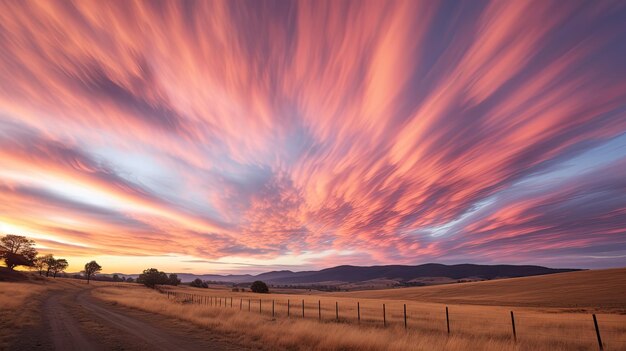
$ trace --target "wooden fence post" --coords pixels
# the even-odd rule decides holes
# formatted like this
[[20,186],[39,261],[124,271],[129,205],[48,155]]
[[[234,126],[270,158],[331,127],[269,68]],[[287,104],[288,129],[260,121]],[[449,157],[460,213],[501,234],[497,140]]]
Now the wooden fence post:
[[242,298],[240,298],[240,310],[242,310]]
[[248,305],[249,309],[249,313],[251,310],[251,300],[250,298],[248,302],[250,303],[248,303],[249,307]]
[[512,329],[514,342],[517,342],[516,330],[515,323],[514,312],[512,311],[510,311],[511,320],[512,324]]
[[305,318],[305,313],[304,298],[302,301],[302,317]]
[[448,336],[450,333],[449,316],[448,310],[448,306],[446,306],[446,316],[447,330]]
[[262,301],[263,300],[259,299],[259,311],[261,315],[262,313]]
[[338,311],[338,303],[336,300],[336,318],[337,322],[339,320]]
[[383,326],[386,327],[386,313],[385,304],[383,304]]
[[290,315],[290,301],[288,298],[288,304],[287,308],[288,306],[287,313],[288,318]]
[[597,319],[595,314],[593,314],[593,318],[595,329],[599,347],[599,350],[604,350],[604,349],[598,324]]
[[275,302],[276,301],[272,300],[272,317],[276,316],[275,315]]
[[321,300],[318,300],[318,320],[322,321],[321,320]]
[[357,302],[357,313],[358,323],[359,325],[361,320],[360,313],[360,302]]
[[406,308],[406,304],[404,304],[404,327],[406,331],[407,328],[407,317]]

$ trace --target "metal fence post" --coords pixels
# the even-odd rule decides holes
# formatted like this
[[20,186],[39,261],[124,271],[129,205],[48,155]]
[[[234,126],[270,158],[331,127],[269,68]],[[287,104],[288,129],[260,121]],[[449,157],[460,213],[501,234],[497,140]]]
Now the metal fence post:
[[598,324],[597,319],[595,314],[593,314],[593,318],[595,329],[599,347],[599,350],[604,350],[604,349]]
[[406,308],[406,304],[404,304],[404,327],[406,331],[407,328],[407,317]]
[[385,304],[383,304],[383,326],[386,327],[386,313]]
[[512,329],[514,342],[517,342],[516,330],[515,323],[514,312],[512,311],[510,311],[511,320],[512,324]]
[[448,306],[446,306],[446,316],[447,330],[448,336],[450,333],[450,328],[449,319]]

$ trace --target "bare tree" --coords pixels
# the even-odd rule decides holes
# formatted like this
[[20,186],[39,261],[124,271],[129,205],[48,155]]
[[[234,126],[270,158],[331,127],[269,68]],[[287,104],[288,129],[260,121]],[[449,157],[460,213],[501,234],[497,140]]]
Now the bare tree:
[[8,234],[0,239],[0,259],[4,260],[7,267],[12,270],[17,266],[32,266],[35,260],[37,253],[36,249],[34,247],[35,242],[23,236]]
[[92,261],[86,264],[85,265],[85,269],[84,271],[87,277],[88,284],[89,284],[91,277],[102,270],[102,268],[96,261]]

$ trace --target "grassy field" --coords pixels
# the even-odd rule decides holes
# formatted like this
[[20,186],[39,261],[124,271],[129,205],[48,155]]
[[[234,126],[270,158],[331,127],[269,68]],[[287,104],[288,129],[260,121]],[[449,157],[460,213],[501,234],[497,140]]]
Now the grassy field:
[[49,289],[54,289],[53,284],[49,284],[43,279],[39,279],[35,276],[26,275],[26,279],[21,281],[11,282],[0,281],[0,350],[5,349],[8,343],[15,335],[16,328],[27,328],[35,324],[41,317],[38,312],[40,303],[42,298]]
[[[489,350],[579,350],[598,349],[592,317],[589,312],[600,306],[607,309],[597,314],[606,350],[626,349],[626,315],[620,314],[625,304],[621,280],[624,270],[609,270],[571,273],[559,275],[429,287],[343,293],[287,294],[275,294],[263,295],[230,291],[225,289],[200,289],[185,287],[168,288],[178,296],[168,300],[167,295],[141,289],[102,288],[94,291],[97,297],[126,306],[182,319],[259,343],[274,349],[316,349],[335,350],[356,349],[379,350],[389,349],[458,350],[476,349]],[[441,302],[449,298],[450,335],[447,331],[445,304],[427,301],[423,296],[435,296],[435,289],[445,290]],[[510,310],[515,312],[518,343],[513,342]],[[407,330],[404,329],[404,305],[407,309]],[[519,300],[512,292],[523,287]],[[611,293],[600,297],[593,291]],[[595,282],[595,288],[585,287],[590,282]],[[357,303],[360,307],[360,323],[358,319]],[[383,303],[385,307],[385,322],[383,322]],[[504,304],[517,307],[504,307],[497,304]],[[581,296],[579,304],[575,296]],[[302,307],[304,300],[304,318]]]
[[[35,327],[44,320],[41,311],[42,302],[50,293],[70,287],[81,289],[88,287],[84,281],[58,278],[57,279],[42,277],[34,273],[9,271],[5,267],[0,267],[0,289],[0,350],[7,350],[10,342],[19,336],[19,331]],[[92,282],[92,286],[99,287],[111,286],[109,282]],[[140,285],[131,285],[139,289],[143,289]]]
[[465,304],[539,307],[580,308],[599,311],[626,313],[626,268],[615,269],[582,271],[530,277],[424,287],[332,293],[331,295],[341,297],[386,299],[393,300],[405,300]]
[[[0,350],[17,327],[27,328],[40,318],[36,310],[47,293],[70,286],[79,289],[92,288],[91,295],[110,303],[184,320],[227,336],[238,343],[273,350],[471,350],[594,350],[598,348],[591,312],[596,312],[606,350],[626,350],[626,301],[624,295],[624,269],[567,273],[553,275],[441,286],[335,293],[308,292],[260,294],[245,292],[233,292],[225,287],[201,289],[184,286],[166,288],[170,296],[136,284],[95,282],[88,286],[83,282],[70,279],[40,279],[34,276],[23,282],[0,283]],[[515,312],[517,343],[513,339],[510,310]],[[404,326],[404,305],[407,312],[407,330]],[[446,307],[448,307],[450,335],[447,328]],[[383,323],[383,304],[385,315]]]

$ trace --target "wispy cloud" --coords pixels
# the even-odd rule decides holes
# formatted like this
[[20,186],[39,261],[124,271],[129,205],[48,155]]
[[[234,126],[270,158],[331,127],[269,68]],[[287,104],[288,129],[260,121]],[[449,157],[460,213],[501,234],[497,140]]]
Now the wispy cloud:
[[[5,2],[0,5],[0,209],[0,228],[15,228],[46,238],[45,246],[72,255],[179,255],[214,265],[247,257],[267,262],[329,251],[345,253],[323,257],[325,264],[419,263],[424,261],[542,263],[559,266],[623,266],[626,241],[624,165],[626,158],[626,52],[626,5],[616,2],[432,2],[428,1],[166,2],[48,2]],[[583,164],[590,150],[600,150],[586,168]],[[293,264],[318,266],[316,258]]]

